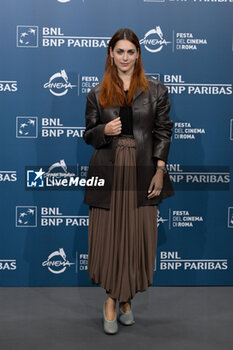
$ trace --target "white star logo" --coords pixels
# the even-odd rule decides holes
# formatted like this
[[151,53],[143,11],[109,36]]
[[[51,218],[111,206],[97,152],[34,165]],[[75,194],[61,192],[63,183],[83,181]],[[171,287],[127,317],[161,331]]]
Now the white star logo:
[[36,172],[35,170],[35,174],[37,174],[34,180],[35,182],[38,178],[42,179],[42,175],[46,172],[42,171],[42,168],[40,168],[40,170]]

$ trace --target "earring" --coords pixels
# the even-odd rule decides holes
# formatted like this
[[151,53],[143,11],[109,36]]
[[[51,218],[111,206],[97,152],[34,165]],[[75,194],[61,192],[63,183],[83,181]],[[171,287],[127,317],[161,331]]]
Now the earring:
[[138,58],[136,58],[135,63],[136,66],[138,63]]
[[111,66],[113,66],[113,57],[111,55]]

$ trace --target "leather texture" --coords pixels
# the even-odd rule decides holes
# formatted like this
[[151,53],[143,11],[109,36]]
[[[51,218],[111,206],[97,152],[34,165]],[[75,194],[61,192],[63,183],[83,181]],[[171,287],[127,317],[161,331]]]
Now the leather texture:
[[[133,117],[133,133],[136,144],[137,197],[138,206],[155,205],[161,202],[166,198],[174,195],[174,190],[170,180],[169,171],[164,176],[163,188],[160,195],[150,199],[147,198],[147,191],[152,178],[156,171],[157,158],[167,162],[169,152],[172,133],[172,128],[174,124],[169,118],[170,104],[167,87],[159,81],[148,77],[149,89],[143,91],[139,88],[133,97],[132,107]],[[87,179],[95,176],[105,179],[105,189],[85,187],[84,203],[93,206],[108,209],[110,208],[111,192],[111,187],[113,175],[115,150],[119,136],[108,136],[104,134],[105,124],[119,116],[120,106],[101,108],[98,100],[101,87],[101,83],[93,88],[87,95],[86,108],[85,114],[86,128],[83,137],[86,143],[93,146],[95,149],[90,160]]]

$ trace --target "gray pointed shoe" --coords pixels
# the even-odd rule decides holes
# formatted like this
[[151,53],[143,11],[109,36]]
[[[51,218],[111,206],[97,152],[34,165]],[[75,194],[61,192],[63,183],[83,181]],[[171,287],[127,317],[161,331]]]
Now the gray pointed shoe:
[[103,305],[103,314],[104,328],[104,332],[108,334],[116,334],[118,331],[118,326],[116,313],[115,311],[115,316],[114,320],[110,321],[106,319],[105,308],[105,306],[106,300]]
[[131,308],[131,310],[128,312],[123,312],[120,307],[120,302],[119,304],[119,313],[118,318],[121,324],[122,323],[124,325],[133,325],[135,322],[132,310],[132,307],[131,303],[130,302]]

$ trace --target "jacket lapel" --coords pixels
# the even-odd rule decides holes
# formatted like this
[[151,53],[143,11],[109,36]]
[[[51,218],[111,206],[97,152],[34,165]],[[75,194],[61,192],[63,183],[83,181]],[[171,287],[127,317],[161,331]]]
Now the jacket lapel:
[[134,94],[133,97],[133,102],[140,96],[143,91],[139,86],[138,89]]

